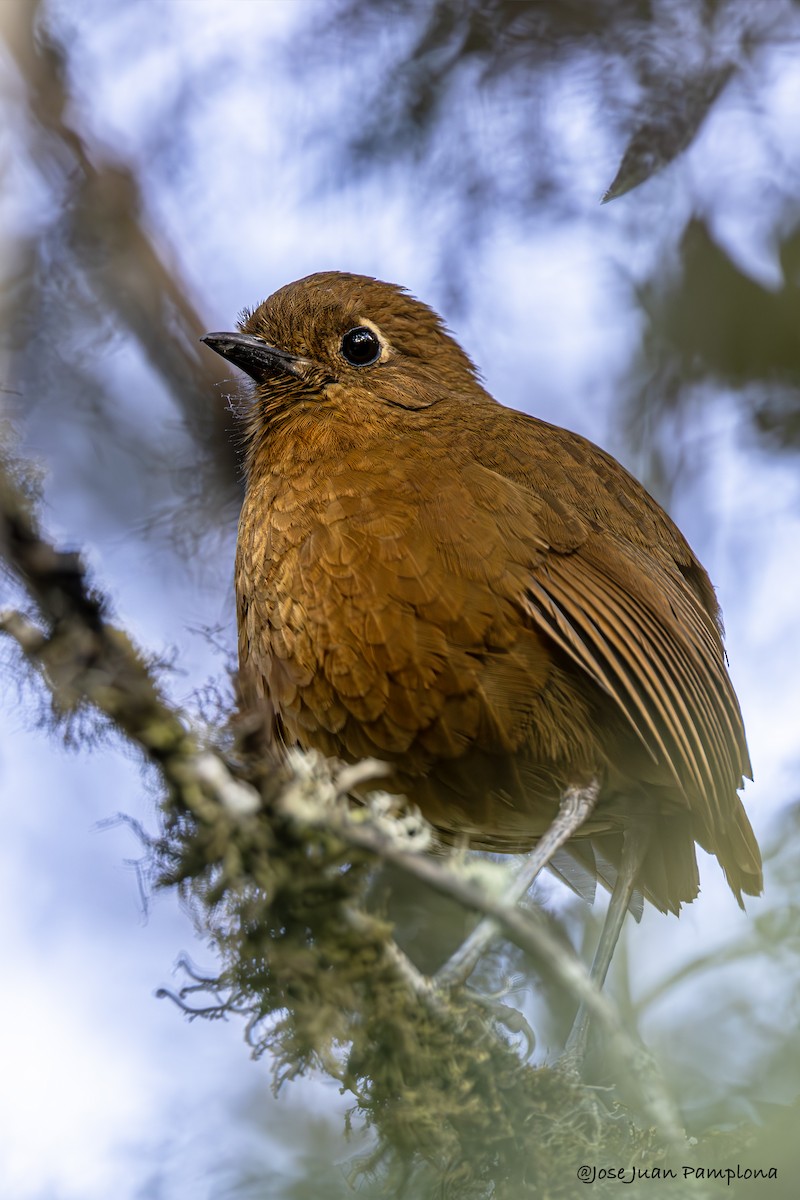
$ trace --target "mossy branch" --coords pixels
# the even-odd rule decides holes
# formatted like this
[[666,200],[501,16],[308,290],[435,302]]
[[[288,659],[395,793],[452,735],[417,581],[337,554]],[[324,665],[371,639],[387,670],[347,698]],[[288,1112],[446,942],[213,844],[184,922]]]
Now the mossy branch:
[[[278,1082],[313,1067],[322,1068],[354,1093],[360,1110],[381,1136],[369,1169],[380,1165],[395,1184],[421,1189],[417,1171],[422,1163],[446,1194],[477,1197],[502,1180],[494,1196],[516,1196],[522,1181],[536,1180],[552,1196],[571,1194],[574,1162],[592,1161],[601,1146],[633,1163],[653,1163],[683,1141],[670,1099],[643,1064],[643,1051],[626,1032],[612,1003],[594,989],[580,960],[554,938],[540,914],[511,909],[456,861],[424,853],[430,832],[419,817],[394,815],[379,792],[357,807],[348,800],[348,789],[380,777],[380,763],[339,768],[319,758],[298,756],[281,767],[252,763],[239,754],[232,734],[225,749],[202,743],[185,717],[168,704],[151,670],[126,633],[109,622],[105,600],[91,587],[78,553],[58,550],[43,537],[12,469],[0,477],[0,551],[36,606],[34,614],[4,613],[0,625],[41,673],[60,711],[90,704],[127,737],[162,774],[165,784],[163,833],[148,846],[150,875],[161,886],[177,886],[190,901],[222,964],[218,977],[191,981],[182,1000],[207,992],[214,1002],[196,1010],[205,1015],[246,1014],[252,1049],[273,1054]],[[412,969],[392,939],[392,926],[367,908],[367,883],[376,862],[387,863],[497,922],[505,935],[551,973],[575,1001],[587,1003],[626,1074],[638,1085],[641,1112],[658,1129],[645,1134],[597,1103],[595,1094],[570,1073],[527,1065],[466,991],[436,991]]]

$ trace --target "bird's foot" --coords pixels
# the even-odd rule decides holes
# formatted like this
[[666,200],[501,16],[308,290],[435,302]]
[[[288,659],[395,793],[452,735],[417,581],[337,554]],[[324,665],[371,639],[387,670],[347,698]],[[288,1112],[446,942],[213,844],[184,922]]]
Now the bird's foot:
[[525,1060],[530,1058],[536,1046],[536,1038],[534,1032],[523,1013],[517,1009],[502,1002],[497,995],[485,995],[472,988],[466,988],[467,993],[471,999],[483,1007],[492,1021],[512,1035],[521,1035],[525,1045]]

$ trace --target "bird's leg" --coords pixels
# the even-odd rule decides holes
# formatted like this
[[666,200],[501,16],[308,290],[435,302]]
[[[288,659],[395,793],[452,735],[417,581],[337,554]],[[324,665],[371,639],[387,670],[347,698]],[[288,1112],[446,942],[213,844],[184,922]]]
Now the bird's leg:
[[[624,831],[620,868],[614,886],[590,973],[593,981],[599,990],[603,986],[636,883],[637,878],[648,848],[650,829],[643,823],[635,822]],[[589,1018],[585,1005],[581,1005],[568,1038],[562,1062],[574,1069],[578,1068],[585,1054],[588,1042]]]
[[[526,859],[521,870],[502,897],[502,902],[510,906],[516,905],[527,893],[538,874],[549,863],[553,856],[584,823],[595,807],[599,791],[599,782],[595,778],[584,786],[571,785],[563,792],[557,816]],[[442,987],[466,981],[482,955],[495,939],[499,928],[490,917],[480,922],[455,953],[433,976],[434,982]]]

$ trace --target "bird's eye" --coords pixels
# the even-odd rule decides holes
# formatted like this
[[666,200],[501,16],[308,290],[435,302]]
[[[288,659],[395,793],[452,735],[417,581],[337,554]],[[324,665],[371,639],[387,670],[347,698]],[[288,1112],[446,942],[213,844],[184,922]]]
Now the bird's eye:
[[381,342],[373,330],[363,326],[357,326],[345,333],[341,343],[341,351],[345,359],[352,365],[360,367],[370,365],[376,362],[380,356],[382,349]]

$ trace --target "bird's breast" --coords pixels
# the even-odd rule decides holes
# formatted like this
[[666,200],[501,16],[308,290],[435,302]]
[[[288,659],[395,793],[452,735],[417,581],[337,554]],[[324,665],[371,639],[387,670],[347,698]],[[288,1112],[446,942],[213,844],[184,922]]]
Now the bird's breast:
[[[534,697],[548,675],[549,663],[537,635],[522,629],[511,598],[514,568],[499,551],[462,483],[428,467],[414,471],[398,460],[380,470],[368,458],[320,471],[307,468],[290,478],[267,475],[251,480],[240,521],[236,576],[243,689],[255,705],[267,697],[286,740],[351,759],[370,755],[411,759],[422,773],[437,759],[458,757],[474,744],[496,754],[513,751],[524,736],[531,713],[519,696]],[[443,495],[452,523],[452,536],[437,536]]]

